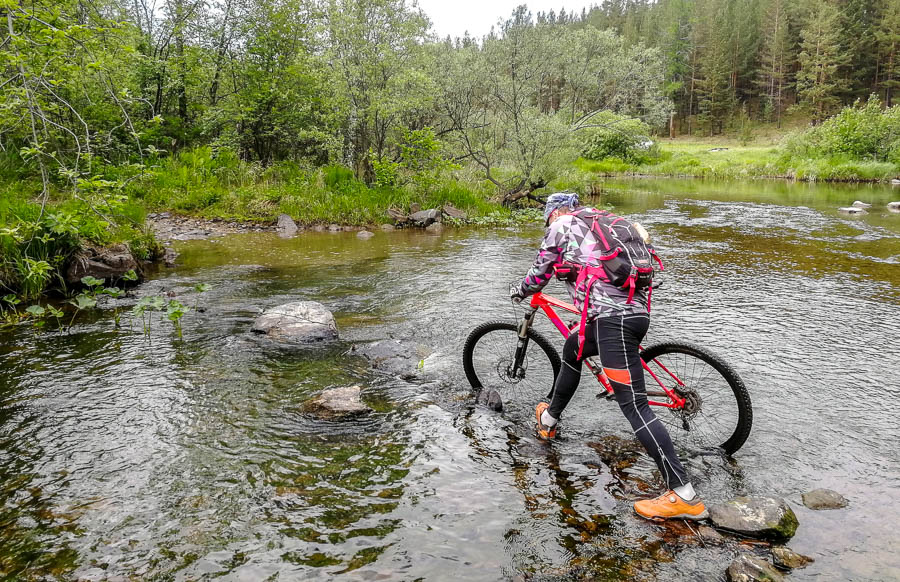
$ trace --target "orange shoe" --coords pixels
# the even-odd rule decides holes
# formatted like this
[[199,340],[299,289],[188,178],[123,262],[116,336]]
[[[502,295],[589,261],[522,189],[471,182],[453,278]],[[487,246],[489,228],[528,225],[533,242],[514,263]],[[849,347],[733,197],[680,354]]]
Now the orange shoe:
[[671,490],[654,499],[641,500],[634,503],[634,509],[637,514],[645,518],[655,520],[676,519],[699,520],[708,518],[709,514],[700,498],[696,497],[690,501],[686,501]]
[[545,440],[553,439],[556,435],[556,431],[558,424],[550,427],[542,423],[541,419],[543,412],[549,408],[549,404],[545,402],[540,402],[536,408],[536,431],[538,438]]

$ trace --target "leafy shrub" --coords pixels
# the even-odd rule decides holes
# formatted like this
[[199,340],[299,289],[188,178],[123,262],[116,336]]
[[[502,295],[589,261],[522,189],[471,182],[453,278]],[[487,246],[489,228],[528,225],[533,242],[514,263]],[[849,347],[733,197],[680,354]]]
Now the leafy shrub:
[[589,121],[591,126],[600,126],[586,129],[587,135],[582,145],[581,154],[584,158],[592,160],[603,160],[609,158],[616,158],[623,161],[637,164],[646,163],[658,155],[656,147],[649,138],[650,129],[647,124],[639,120],[621,116],[608,112],[604,112],[597,115]]
[[786,141],[785,148],[789,155],[801,157],[838,157],[847,159],[900,162],[900,105],[883,110],[878,96],[872,95],[866,103],[858,101],[827,120],[820,125],[793,136]]

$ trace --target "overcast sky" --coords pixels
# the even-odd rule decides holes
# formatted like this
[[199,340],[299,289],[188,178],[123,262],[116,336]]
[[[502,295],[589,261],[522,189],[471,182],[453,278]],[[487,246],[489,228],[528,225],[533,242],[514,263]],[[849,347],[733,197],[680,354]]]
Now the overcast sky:
[[516,7],[521,4],[527,4],[529,10],[534,14],[538,12],[547,12],[551,9],[558,13],[560,8],[564,8],[567,12],[574,10],[580,13],[582,9],[592,4],[597,4],[599,0],[587,1],[553,0],[418,0],[419,5],[432,21],[432,29],[440,38],[462,36],[466,30],[472,37],[479,38],[489,32],[490,28],[500,19],[508,18]]

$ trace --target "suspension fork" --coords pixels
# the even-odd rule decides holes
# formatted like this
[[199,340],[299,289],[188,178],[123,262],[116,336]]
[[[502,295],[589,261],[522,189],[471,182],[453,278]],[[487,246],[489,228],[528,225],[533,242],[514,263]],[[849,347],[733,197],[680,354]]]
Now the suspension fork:
[[537,312],[537,307],[528,306],[518,331],[518,337],[514,360],[509,371],[512,378],[524,378],[525,373],[524,364],[526,354],[529,340],[528,336],[528,332],[532,325]]

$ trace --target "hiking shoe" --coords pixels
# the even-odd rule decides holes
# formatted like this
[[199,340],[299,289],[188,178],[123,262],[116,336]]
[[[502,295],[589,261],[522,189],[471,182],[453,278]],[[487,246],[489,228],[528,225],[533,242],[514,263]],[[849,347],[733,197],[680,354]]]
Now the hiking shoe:
[[654,499],[641,500],[634,503],[634,509],[637,514],[645,518],[655,520],[676,519],[697,520],[706,519],[709,515],[702,500],[697,497],[690,501],[686,501],[671,490]]
[[542,423],[541,419],[543,412],[549,408],[549,404],[545,402],[540,402],[536,408],[536,432],[539,439],[548,440],[555,438],[558,424],[550,427]]

